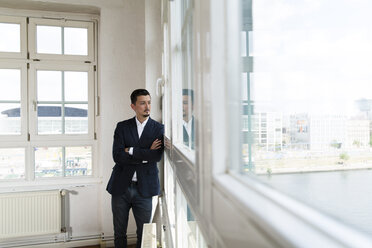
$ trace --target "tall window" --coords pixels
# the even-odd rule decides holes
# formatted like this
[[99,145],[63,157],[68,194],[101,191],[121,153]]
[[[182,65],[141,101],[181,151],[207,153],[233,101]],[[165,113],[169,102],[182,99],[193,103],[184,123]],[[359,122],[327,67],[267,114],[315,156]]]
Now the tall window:
[[195,127],[196,125],[194,103],[195,105],[194,82],[194,51],[193,47],[194,37],[193,33],[194,27],[194,0],[180,0],[171,4],[171,16],[172,24],[170,32],[171,34],[171,43],[170,43],[172,54],[171,72],[172,90],[172,100],[175,104],[173,115],[175,118],[173,129],[177,131],[175,136],[175,143],[178,143],[184,154],[189,158],[194,161],[195,139]]
[[307,1],[264,1],[242,0],[241,49],[242,63],[242,164],[240,168],[231,168],[247,173],[253,172],[261,179],[277,188],[322,210],[349,224],[353,225],[370,234],[372,233],[371,222],[364,218],[371,215],[371,207],[369,202],[364,201],[372,192],[368,186],[372,175],[369,170],[372,166],[371,146],[372,122],[372,94],[370,89],[371,69],[372,18],[368,11],[372,7],[371,3],[364,1],[358,3],[358,11],[353,11],[356,4],[352,1],[328,1],[315,3]]
[[0,17],[0,31],[3,35],[0,44],[0,180],[22,179],[33,180],[46,177],[56,177],[93,176],[93,163],[92,154],[94,146],[94,73],[96,63],[94,47],[94,22],[82,21],[57,20],[17,17]]
[[182,27],[181,31],[182,71],[182,137],[183,143],[186,147],[192,151],[195,149],[195,127],[194,104],[194,66],[193,51],[194,53],[193,44],[193,29],[193,20],[194,0],[182,0],[181,3],[181,18]]

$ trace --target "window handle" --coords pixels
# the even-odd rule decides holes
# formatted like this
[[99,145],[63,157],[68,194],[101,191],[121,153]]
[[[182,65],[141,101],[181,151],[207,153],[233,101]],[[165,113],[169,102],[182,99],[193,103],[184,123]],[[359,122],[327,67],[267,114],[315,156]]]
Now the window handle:
[[33,104],[33,108],[35,112],[37,109],[37,103],[34,99]]
[[163,76],[159,78],[158,78],[156,82],[156,95],[159,96],[163,96],[163,89],[165,84],[165,80]]

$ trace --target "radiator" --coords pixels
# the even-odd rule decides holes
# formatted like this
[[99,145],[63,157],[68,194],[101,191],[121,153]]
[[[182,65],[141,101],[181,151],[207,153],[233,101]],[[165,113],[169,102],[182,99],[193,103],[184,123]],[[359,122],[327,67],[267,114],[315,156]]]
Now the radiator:
[[53,191],[25,192],[15,193],[4,193],[0,194],[0,239],[12,238],[16,237],[37,235],[54,234],[61,232],[61,195],[59,190],[55,190]]

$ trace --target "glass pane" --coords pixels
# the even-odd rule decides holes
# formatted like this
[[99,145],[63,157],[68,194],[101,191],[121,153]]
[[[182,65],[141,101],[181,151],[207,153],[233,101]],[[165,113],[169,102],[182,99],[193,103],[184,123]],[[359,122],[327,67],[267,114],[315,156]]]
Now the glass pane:
[[[321,1],[314,5],[307,1],[290,1],[280,4],[276,0],[260,1],[242,0],[243,19],[242,31],[247,32],[242,69],[248,74],[245,80],[248,101],[242,101],[243,109],[243,167],[241,171],[255,172],[262,180],[291,195],[371,234],[372,230],[371,212],[372,206],[368,200],[372,192],[370,188],[372,161],[371,151],[372,119],[372,92],[370,88],[372,57],[372,17],[367,9],[372,9],[372,2],[365,1],[359,6],[360,12],[349,11],[353,8],[353,1]],[[336,11],[328,12],[329,6],[334,6]],[[346,21],[345,14],[349,16]]]
[[183,193],[178,183],[177,183],[176,189],[177,205],[176,203],[177,213],[177,219],[176,217],[177,225],[177,240],[178,244],[182,244],[181,247],[197,247],[204,248],[208,247],[206,244],[203,236],[198,225],[198,220],[194,216],[191,211],[191,209],[185,198]]
[[23,148],[0,148],[0,179],[15,179],[24,178],[25,176],[25,149]]
[[[181,45],[182,49],[182,107],[182,128],[182,133],[183,144],[192,151],[194,151],[195,147],[195,135],[194,100],[194,75],[193,66],[194,62],[193,55],[193,11],[193,7],[190,1],[183,0],[182,5],[183,3],[182,16],[183,16],[182,23]],[[188,11],[189,13],[188,15],[184,14]]]
[[88,133],[88,105],[86,104],[66,104],[65,107],[65,133],[68,134],[84,134]]
[[37,53],[52,54],[62,54],[62,40],[61,36],[62,31],[61,27],[53,26],[47,26],[37,25],[36,29],[37,41]]
[[0,69],[0,101],[8,100],[15,101],[20,101],[21,89],[20,87],[21,83],[21,70],[19,69]]
[[20,103],[10,104],[4,103],[0,103],[0,135],[20,135],[21,133],[21,127],[20,108]]
[[81,176],[92,175],[92,149],[89,145],[85,147],[66,147],[66,152],[65,159],[66,157],[65,168],[65,175],[68,176]]
[[34,148],[35,158],[35,176],[36,178],[47,177],[58,177],[62,176],[62,147],[36,147]]
[[176,228],[175,199],[175,190],[174,192],[175,184],[174,173],[171,165],[167,153],[164,153],[165,168],[164,171],[164,185],[165,195],[167,206],[168,213],[169,223],[171,234],[173,244],[176,244],[176,233],[175,226]]
[[65,27],[64,30],[64,54],[71,55],[88,55],[88,29],[86,28],[79,28]]
[[62,99],[62,72],[60,71],[44,71],[38,70],[37,73],[37,100],[40,101],[61,101]]
[[0,52],[19,52],[21,51],[20,40],[20,24],[6,23],[0,23],[0,32],[1,36],[0,43]]
[[88,72],[81,72],[65,71],[65,101],[88,101]]
[[39,104],[38,107],[38,124],[37,122],[38,128],[38,134],[62,134],[62,120],[61,105],[59,104]]

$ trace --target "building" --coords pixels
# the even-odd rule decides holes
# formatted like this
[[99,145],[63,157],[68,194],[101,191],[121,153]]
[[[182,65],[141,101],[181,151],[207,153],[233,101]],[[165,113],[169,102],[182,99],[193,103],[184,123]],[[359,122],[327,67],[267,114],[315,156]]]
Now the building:
[[369,142],[370,138],[369,131],[369,120],[349,119],[347,116],[317,115],[300,114],[291,116],[291,145],[294,146],[305,149],[314,150],[323,150],[321,151],[331,150],[335,148],[340,148],[347,149],[369,147]]

